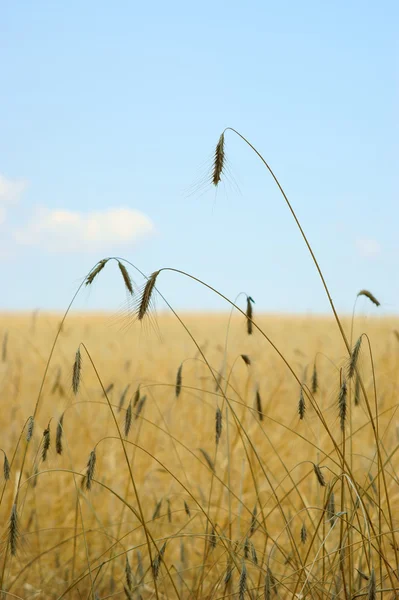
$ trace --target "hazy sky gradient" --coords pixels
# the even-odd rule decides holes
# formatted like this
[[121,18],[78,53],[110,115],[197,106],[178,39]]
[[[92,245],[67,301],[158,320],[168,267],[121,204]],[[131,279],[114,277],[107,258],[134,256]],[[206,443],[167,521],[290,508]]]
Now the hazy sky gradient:
[[[0,309],[64,309],[90,267],[106,255],[123,255],[148,274],[164,265],[184,269],[212,284],[231,299],[244,290],[255,299],[257,310],[327,312],[329,306],[311,259],[278,190],[258,158],[230,132],[226,137],[229,177],[216,193],[207,181],[215,144],[226,125],[237,128],[263,153],[283,185],[312,244],[339,310],[349,312],[359,289],[368,288],[381,300],[380,314],[399,312],[398,103],[398,2],[208,2],[29,2],[4,2],[0,24],[1,87],[0,102],[0,266],[3,280]],[[164,274],[158,287],[177,309],[225,309],[225,305],[213,295],[181,277]],[[119,307],[127,299],[116,267],[110,264],[91,290],[84,289],[75,307],[90,309]],[[363,299],[359,308],[376,313]]]

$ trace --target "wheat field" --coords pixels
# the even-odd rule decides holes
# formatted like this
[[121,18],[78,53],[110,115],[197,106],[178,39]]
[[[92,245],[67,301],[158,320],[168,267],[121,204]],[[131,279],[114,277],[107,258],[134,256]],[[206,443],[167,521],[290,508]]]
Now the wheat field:
[[[355,316],[352,341],[362,340],[353,375],[349,378],[350,358],[333,317],[256,315],[251,335],[244,314],[182,314],[160,313],[145,324],[127,315],[122,320],[108,314],[68,314],[60,329],[60,314],[2,314],[0,324],[2,340],[1,385],[1,448],[6,458],[1,484],[2,555],[1,570],[3,597],[84,598],[354,598],[395,597],[398,577],[395,537],[398,521],[398,438],[397,424],[399,360],[398,321],[390,318]],[[341,320],[348,339],[351,333],[351,318]],[[46,366],[56,334],[60,332],[47,371]]]

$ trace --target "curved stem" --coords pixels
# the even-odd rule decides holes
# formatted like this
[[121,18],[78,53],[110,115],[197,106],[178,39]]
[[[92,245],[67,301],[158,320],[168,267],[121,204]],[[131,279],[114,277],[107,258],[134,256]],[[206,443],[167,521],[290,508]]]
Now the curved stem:
[[321,280],[327,296],[336,321],[348,352],[350,354],[350,346],[337,312],[321,269],[311,246],[295,212],[290,203],[279,181],[269,165],[256,148],[243,135],[233,128],[227,127],[225,131],[229,130],[233,132],[243,140],[255,153],[260,159],[268,170],[278,187],[291,213],[300,232],[312,258]]

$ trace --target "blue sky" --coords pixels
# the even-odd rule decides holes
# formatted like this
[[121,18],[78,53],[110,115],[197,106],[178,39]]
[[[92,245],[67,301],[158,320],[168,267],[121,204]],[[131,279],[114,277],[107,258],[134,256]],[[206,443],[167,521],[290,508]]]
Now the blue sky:
[[[229,174],[217,191],[207,183],[214,147],[222,130],[229,125],[239,130],[262,152],[280,180],[312,244],[340,312],[350,312],[356,292],[367,287],[381,300],[381,315],[399,311],[398,112],[398,4],[394,2],[208,2],[48,2],[4,2],[0,22],[1,87],[0,102],[0,266],[3,281],[0,309],[63,309],[89,269],[103,256],[123,255],[148,274],[164,265],[180,268],[206,280],[232,299],[242,290],[255,298],[257,310],[292,312],[327,312],[329,307],[311,259],[276,186],[256,156],[232,132],[225,135]],[[191,310],[221,310],[227,307],[208,292],[176,275],[164,274],[157,285],[176,308]],[[80,294],[76,309],[117,308],[127,299],[115,265],[109,265],[93,288]],[[362,301],[359,307],[371,312],[375,309]]]

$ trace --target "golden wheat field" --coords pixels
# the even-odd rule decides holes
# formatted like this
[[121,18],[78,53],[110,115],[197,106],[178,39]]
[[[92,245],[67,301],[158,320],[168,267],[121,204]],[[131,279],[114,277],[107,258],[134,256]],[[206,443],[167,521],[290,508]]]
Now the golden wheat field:
[[[179,315],[184,326],[172,314],[159,314],[149,327],[128,318],[120,321],[107,314],[69,314],[61,329],[46,375],[46,365],[62,316],[39,314],[3,314],[0,319],[2,341],[1,384],[1,445],[5,462],[1,482],[0,512],[2,529],[1,582],[4,598],[239,598],[350,598],[395,597],[398,580],[397,549],[395,543],[399,505],[397,408],[398,404],[399,350],[395,319],[354,317],[353,346],[359,338],[360,351],[350,360],[335,321],[328,317],[251,316],[256,326],[249,336],[246,315]],[[350,336],[351,320],[343,319],[344,331]]]

